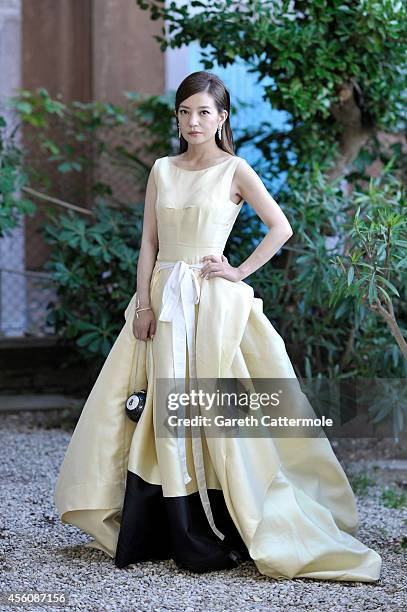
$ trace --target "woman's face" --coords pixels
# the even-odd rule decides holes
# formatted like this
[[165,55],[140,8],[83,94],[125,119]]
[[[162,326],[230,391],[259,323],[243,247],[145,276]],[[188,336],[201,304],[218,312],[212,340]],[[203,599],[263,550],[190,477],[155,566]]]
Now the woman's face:
[[227,111],[218,112],[213,98],[208,92],[201,92],[193,95],[183,101],[179,107],[177,117],[182,135],[187,142],[193,144],[199,144],[214,138],[218,127],[223,124],[227,117]]

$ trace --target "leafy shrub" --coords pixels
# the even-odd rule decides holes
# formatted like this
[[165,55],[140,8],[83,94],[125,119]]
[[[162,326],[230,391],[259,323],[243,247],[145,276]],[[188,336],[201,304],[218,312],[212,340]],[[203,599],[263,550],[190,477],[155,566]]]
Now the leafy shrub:
[[75,339],[79,348],[85,355],[106,357],[123,324],[123,312],[136,288],[136,273],[142,222],[142,206],[137,206],[119,210],[107,206],[101,201],[94,209],[94,219],[82,219],[78,213],[70,211],[63,215],[54,215],[44,229],[45,240],[54,247],[50,260],[45,264],[57,284],[58,303],[49,303],[48,321],[55,326],[56,332],[70,339]]
[[0,115],[0,238],[6,234],[18,224],[20,216],[26,214],[33,216],[36,209],[35,204],[29,199],[21,196],[20,190],[27,183],[28,177],[25,171],[23,150],[15,143],[15,130],[10,133],[8,127],[5,117]]

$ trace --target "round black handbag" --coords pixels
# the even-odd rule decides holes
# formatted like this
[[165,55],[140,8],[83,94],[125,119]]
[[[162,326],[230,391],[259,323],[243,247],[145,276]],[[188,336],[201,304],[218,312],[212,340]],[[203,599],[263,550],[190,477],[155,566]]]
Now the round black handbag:
[[[125,405],[125,411],[128,418],[134,422],[138,422],[145,406],[147,390],[143,389],[139,391],[134,391],[127,399]],[[141,348],[140,344],[134,349],[137,351],[137,355],[135,369],[133,365],[131,375],[131,379],[135,380],[136,376],[135,375],[139,366],[139,356]]]
[[132,421],[138,422],[140,418],[145,405],[146,397],[146,390],[141,390],[141,391],[134,393],[127,399],[125,408],[126,414]]

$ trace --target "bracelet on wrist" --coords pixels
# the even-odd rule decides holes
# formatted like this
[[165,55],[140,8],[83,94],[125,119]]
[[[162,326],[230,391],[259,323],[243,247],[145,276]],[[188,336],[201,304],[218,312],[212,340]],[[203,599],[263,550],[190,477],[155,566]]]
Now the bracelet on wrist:
[[136,317],[139,318],[139,317],[138,313],[143,310],[147,310],[152,309],[150,305],[148,306],[141,306],[140,303],[138,296],[137,295],[136,301],[136,305],[135,309]]
[[142,308],[136,309],[136,317],[139,318],[139,314],[138,313],[143,310],[151,310],[151,307],[145,307],[147,308]]

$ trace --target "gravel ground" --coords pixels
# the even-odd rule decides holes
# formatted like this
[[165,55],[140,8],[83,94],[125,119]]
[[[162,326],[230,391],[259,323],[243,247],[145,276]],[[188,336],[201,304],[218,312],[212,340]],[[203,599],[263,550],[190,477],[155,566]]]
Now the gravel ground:
[[[358,500],[361,522],[358,538],[379,552],[383,559],[381,579],[375,583],[321,581],[301,579],[277,581],[260,574],[251,561],[235,569],[199,575],[179,570],[173,561],[140,563],[121,570],[115,567],[112,559],[100,551],[82,547],[90,538],[74,527],[60,523],[52,498],[55,479],[71,434],[70,429],[57,427],[62,417],[59,413],[21,413],[0,416],[0,479],[2,506],[0,522],[0,580],[3,596],[0,610],[60,610],[181,611],[188,612],[209,611],[275,611],[294,612],[304,610],[337,612],[347,610],[361,611],[379,610],[400,611],[406,609],[407,594],[406,579],[406,547],[401,543],[405,536],[407,520],[406,508],[387,508],[380,497],[384,486],[397,484],[400,492],[406,485],[403,467],[407,458],[406,450],[392,445],[392,440],[379,443],[373,440],[341,441],[333,444],[336,453],[351,480],[355,478],[359,488]],[[68,603],[58,606],[8,606],[4,597],[11,592],[65,593]],[[394,469],[389,469],[390,459],[396,460]],[[363,478],[367,476],[372,480],[367,483]]]

